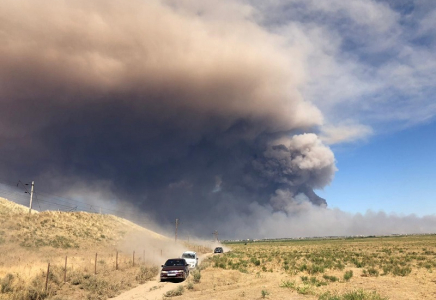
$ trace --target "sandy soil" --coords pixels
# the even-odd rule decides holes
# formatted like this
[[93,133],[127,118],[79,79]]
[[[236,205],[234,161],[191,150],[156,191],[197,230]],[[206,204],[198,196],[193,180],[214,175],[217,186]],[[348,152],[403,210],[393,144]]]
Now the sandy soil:
[[139,286],[120,295],[111,299],[118,300],[157,300],[157,299],[161,300],[164,294],[169,291],[176,288],[179,285],[183,285],[185,282],[159,282],[158,276],[155,281],[151,281]]
[[[283,272],[244,273],[234,270],[226,270],[210,267],[201,271],[201,282],[194,285],[193,289],[187,290],[187,282],[174,283],[170,282],[159,283],[158,279],[139,286],[118,296],[115,300],[148,300],[163,299],[166,292],[174,289],[181,285],[185,287],[183,295],[173,298],[179,300],[185,300],[192,299],[197,300],[232,299],[273,299],[282,300],[289,299],[296,300],[300,299],[313,300],[319,299],[317,295],[325,291],[336,291],[340,293],[360,289],[367,291],[376,291],[382,296],[387,297],[392,300],[409,300],[436,299],[436,274],[423,269],[414,271],[410,276],[403,277],[399,276],[388,276],[368,277],[362,276],[362,269],[354,268],[354,277],[348,282],[334,282],[325,287],[317,288],[314,294],[303,295],[292,289],[281,287],[283,281],[299,281],[299,276],[291,276]],[[339,272],[331,275],[341,276],[343,272]],[[262,291],[266,292],[263,298]]]

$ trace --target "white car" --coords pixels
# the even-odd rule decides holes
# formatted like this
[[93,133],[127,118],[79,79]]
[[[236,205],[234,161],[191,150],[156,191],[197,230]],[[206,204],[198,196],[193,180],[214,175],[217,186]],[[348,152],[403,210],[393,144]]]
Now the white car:
[[191,269],[196,268],[196,267],[198,263],[198,258],[196,252],[191,251],[187,251],[183,253],[181,257],[185,259]]

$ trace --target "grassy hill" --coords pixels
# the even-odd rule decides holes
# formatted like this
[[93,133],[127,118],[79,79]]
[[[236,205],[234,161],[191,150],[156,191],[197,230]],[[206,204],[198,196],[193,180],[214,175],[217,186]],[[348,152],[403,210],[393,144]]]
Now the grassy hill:
[[88,248],[114,245],[129,233],[143,234],[149,238],[160,240],[167,240],[168,238],[139,226],[127,220],[111,215],[105,215],[82,212],[65,212],[49,211],[28,213],[28,208],[14,203],[0,197],[0,217],[2,220],[2,229],[0,232],[0,238],[2,242],[7,241],[13,244],[17,244],[23,247],[36,248],[47,246],[66,249],[69,248]]
[[[28,208],[0,198],[0,258],[0,299],[105,299],[153,278],[158,274],[158,267],[168,256],[179,256],[187,247],[181,243],[175,244],[174,240],[142,227],[127,220],[111,215],[105,215],[82,212],[67,212],[49,211],[29,213]],[[47,289],[45,287],[48,264],[50,264]]]

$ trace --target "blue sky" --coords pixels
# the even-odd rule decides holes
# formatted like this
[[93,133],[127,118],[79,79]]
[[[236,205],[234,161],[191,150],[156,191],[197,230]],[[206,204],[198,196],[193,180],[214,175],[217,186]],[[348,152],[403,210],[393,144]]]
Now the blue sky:
[[436,125],[435,121],[436,107],[436,3],[432,1],[295,1],[253,1],[261,7],[263,26],[285,37],[290,45],[296,45],[305,50],[308,81],[302,90],[304,97],[314,103],[323,112],[324,122],[321,133],[334,152],[339,170],[330,184],[318,193],[326,199],[330,207],[335,207],[348,212],[364,213],[368,210],[383,211],[388,213],[425,215],[436,213],[436,158]]
[[317,192],[327,199],[330,207],[336,207],[348,212],[363,213],[367,210],[380,211],[402,215],[411,214],[423,215],[436,214],[436,204],[435,200],[436,190],[436,141],[435,137],[436,129],[436,123],[432,122],[392,133],[372,137],[366,143],[343,147],[333,147],[336,157],[338,170],[332,183],[323,190]]

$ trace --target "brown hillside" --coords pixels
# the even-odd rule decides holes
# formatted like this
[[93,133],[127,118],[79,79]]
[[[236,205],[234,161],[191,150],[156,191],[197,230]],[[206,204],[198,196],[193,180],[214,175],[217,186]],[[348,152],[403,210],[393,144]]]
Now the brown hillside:
[[54,248],[66,249],[70,248],[85,249],[96,247],[101,247],[114,246],[125,237],[132,234],[139,234],[148,239],[167,240],[168,238],[133,223],[127,220],[111,215],[105,215],[83,212],[61,212],[53,211],[35,212],[28,215],[28,208],[23,206],[9,201],[0,197],[0,216],[2,223],[1,239],[9,244],[16,245],[26,248],[38,248],[46,246],[50,246]]
[[[142,227],[127,220],[111,215],[82,212],[69,212],[49,211],[28,213],[28,208],[0,198],[0,279],[1,284],[0,299],[33,299],[32,293],[37,293],[39,299],[50,299],[55,295],[66,295],[66,299],[104,299],[118,294],[156,276],[158,266],[171,256],[178,256],[187,248],[180,243],[175,244],[174,240]],[[50,279],[47,292],[43,292],[48,263],[50,263]],[[67,258],[67,273],[64,284],[65,262]]]

